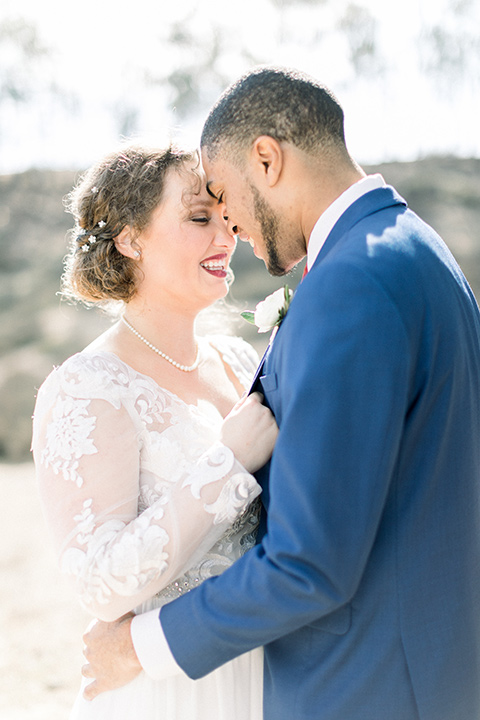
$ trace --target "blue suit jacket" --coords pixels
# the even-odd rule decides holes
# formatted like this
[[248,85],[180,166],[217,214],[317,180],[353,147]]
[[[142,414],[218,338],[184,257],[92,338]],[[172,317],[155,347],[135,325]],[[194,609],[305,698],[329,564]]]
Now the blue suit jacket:
[[265,482],[263,496],[267,511],[267,531],[260,543],[228,571],[161,609],[162,625],[176,660],[195,679],[254,646],[265,645],[265,719],[281,720],[473,720],[480,717],[480,329],[478,309],[467,282],[442,240],[411,211],[391,187],[372,191],[355,202],[337,222],[311,270],[298,289],[262,368],[261,385],[281,429]]

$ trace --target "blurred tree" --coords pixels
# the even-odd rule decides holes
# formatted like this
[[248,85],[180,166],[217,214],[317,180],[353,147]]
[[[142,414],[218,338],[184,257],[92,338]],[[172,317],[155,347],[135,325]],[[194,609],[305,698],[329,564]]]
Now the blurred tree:
[[148,82],[154,85],[159,84],[168,87],[171,92],[171,103],[179,119],[183,119],[197,109],[199,105],[205,102],[204,89],[209,86],[213,86],[215,95],[228,84],[229,79],[220,68],[220,60],[226,50],[226,43],[223,39],[220,27],[211,24],[207,38],[204,33],[200,35],[190,28],[194,15],[173,24],[167,37],[167,44],[171,47],[172,69],[158,77],[147,73]]
[[420,35],[419,50],[420,68],[444,83],[454,88],[459,82],[464,80],[476,83],[480,80],[480,29],[475,13],[476,7],[475,0],[448,0],[441,23],[436,23],[429,25],[425,23]]
[[[193,11],[189,16],[173,25],[166,40],[172,50],[174,61],[170,70],[164,72],[163,76],[151,79],[154,83],[166,85],[172,92],[172,102],[179,118],[183,119],[204,111],[236,74],[233,68],[238,67],[242,70],[256,63],[269,62],[268,50],[247,48],[248,39],[238,34],[236,43],[231,43],[231,36],[226,37],[219,21],[210,23],[207,33],[204,25],[195,21],[199,16]],[[277,25],[273,16],[269,31],[276,39],[276,44],[287,49],[300,40],[293,30],[291,20],[298,7],[305,19],[305,32],[301,40],[316,53],[324,43],[327,47],[334,34],[346,45],[350,67],[357,78],[369,78],[383,75],[398,63],[398,58],[388,58],[389,48],[381,46],[379,21],[375,14],[359,0],[355,2],[344,1],[335,3],[328,0],[267,0],[277,14]],[[419,72],[450,84],[468,78],[470,82],[480,80],[480,28],[475,19],[476,0],[445,0],[446,6],[441,22],[432,22],[425,11],[423,27],[416,50]],[[201,11],[200,2],[195,11]]]
[[17,102],[27,102],[32,96],[37,86],[39,75],[37,71],[39,61],[49,56],[49,51],[40,40],[37,30],[34,25],[22,19],[8,18],[0,22],[0,66],[2,70],[0,78],[0,101],[7,99]]
[[379,55],[377,40],[378,22],[368,9],[360,5],[352,3],[348,5],[343,15],[338,22],[339,29],[344,33],[349,47],[349,58],[356,75],[366,75],[379,72],[382,67],[382,61]]
[[[269,62],[268,50],[247,45],[250,38],[241,36],[240,29],[235,44],[231,40],[231,34],[226,33],[219,20],[209,24],[208,29],[197,20],[202,16],[200,2],[192,13],[175,23],[159,42],[170,47],[169,59],[170,69],[162,68],[162,74],[155,76],[147,72],[148,83],[170,88],[173,106],[177,117],[181,120],[205,112],[218,95],[235,78],[235,66],[242,72],[253,65]],[[357,76],[369,76],[383,72],[385,65],[377,42],[378,22],[372,13],[360,4],[342,2],[337,4],[327,0],[267,0],[273,9],[269,31],[278,46],[288,48],[302,42],[316,52],[330,39],[332,33],[339,35],[346,44],[350,64]],[[293,32],[291,19],[298,8],[305,20],[305,33]]]

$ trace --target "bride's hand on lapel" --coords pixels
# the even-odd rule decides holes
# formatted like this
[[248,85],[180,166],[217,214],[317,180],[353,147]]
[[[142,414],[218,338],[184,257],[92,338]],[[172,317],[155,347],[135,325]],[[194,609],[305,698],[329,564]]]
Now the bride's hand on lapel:
[[221,432],[221,442],[232,450],[236,458],[248,472],[253,473],[265,465],[271,456],[278,434],[278,428],[274,417],[269,409],[262,404],[263,395],[256,392],[250,395],[241,398],[224,420]]

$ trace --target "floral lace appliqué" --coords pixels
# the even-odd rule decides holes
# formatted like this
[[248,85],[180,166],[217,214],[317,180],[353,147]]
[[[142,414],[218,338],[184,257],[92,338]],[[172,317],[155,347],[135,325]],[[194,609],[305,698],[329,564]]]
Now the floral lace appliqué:
[[83,484],[83,479],[78,471],[79,459],[86,455],[91,455],[97,452],[94,442],[89,436],[95,428],[97,418],[89,416],[88,409],[91,400],[83,400],[67,397],[58,399],[53,409],[52,418],[47,428],[46,435],[46,443],[41,457],[41,461],[47,469],[50,465],[56,475],[62,474],[64,479],[72,481],[80,488]]
[[77,591],[83,604],[87,607],[93,603],[107,604],[113,594],[124,596],[130,596],[140,591],[155,578],[161,575],[168,566],[168,554],[163,550],[170,540],[166,531],[156,523],[163,518],[164,510],[159,504],[147,510],[137,522],[133,531],[128,530],[126,522],[116,519],[110,519],[96,527],[96,518],[92,510],[92,499],[84,501],[82,513],[74,517],[77,524],[77,541],[82,547],[71,547],[64,552],[61,562],[61,571],[75,577]]

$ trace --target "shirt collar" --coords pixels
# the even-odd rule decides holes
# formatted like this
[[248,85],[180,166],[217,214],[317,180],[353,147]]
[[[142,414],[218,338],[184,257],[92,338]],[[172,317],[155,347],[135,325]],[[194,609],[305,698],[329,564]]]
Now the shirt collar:
[[310,271],[322,247],[331,231],[339,219],[343,214],[354,202],[365,194],[373,190],[387,186],[381,174],[373,174],[365,177],[355,183],[342,193],[322,214],[313,228],[308,244],[307,255],[307,267]]

